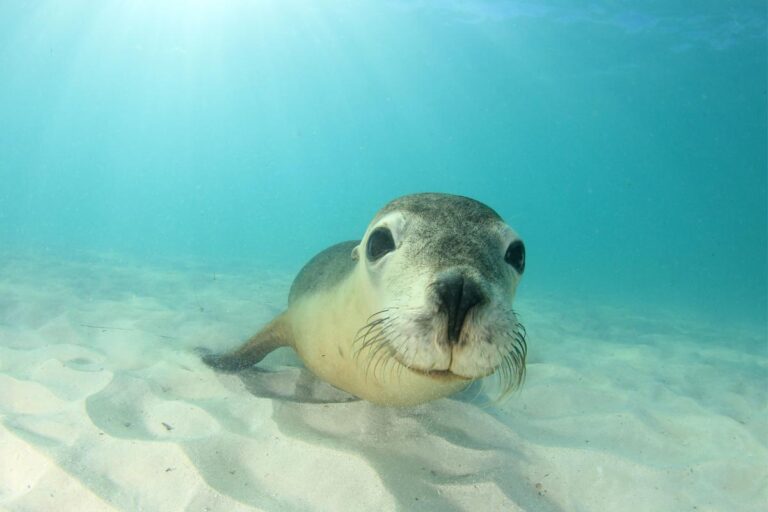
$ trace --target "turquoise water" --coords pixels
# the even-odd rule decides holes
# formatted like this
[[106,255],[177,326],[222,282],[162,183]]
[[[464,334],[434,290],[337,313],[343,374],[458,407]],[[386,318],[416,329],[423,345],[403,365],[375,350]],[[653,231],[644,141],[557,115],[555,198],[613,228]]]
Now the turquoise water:
[[[341,511],[674,511],[763,512],[768,498],[768,291],[768,141],[766,5],[764,1],[719,1],[245,0],[0,0],[0,509],[12,511]],[[492,376],[451,397],[410,408],[380,407],[347,394],[314,377],[286,347],[236,376],[212,371],[193,349],[231,350],[284,310],[292,277],[311,256],[333,243],[360,237],[377,209],[395,197],[424,190],[476,197],[498,211],[527,243],[526,271],[513,304],[528,332],[527,374],[522,390],[495,402]]]
[[417,191],[442,191],[472,196],[494,207],[528,242],[528,268],[520,295],[551,296],[644,308],[651,304],[725,323],[766,323],[766,18],[764,1],[591,2],[443,1],[103,1],[4,1],[0,12],[0,242],[13,252],[42,251],[62,255],[85,251],[118,253],[140,258],[191,257],[213,262],[252,261],[293,272],[316,251],[339,240],[360,237],[375,210],[393,197]]

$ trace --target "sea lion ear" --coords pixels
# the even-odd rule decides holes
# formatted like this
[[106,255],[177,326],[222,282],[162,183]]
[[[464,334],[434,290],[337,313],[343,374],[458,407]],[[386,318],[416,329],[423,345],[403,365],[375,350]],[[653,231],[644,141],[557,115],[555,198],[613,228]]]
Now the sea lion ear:
[[351,252],[351,256],[354,261],[357,261],[359,258],[359,245],[358,245],[354,247]]

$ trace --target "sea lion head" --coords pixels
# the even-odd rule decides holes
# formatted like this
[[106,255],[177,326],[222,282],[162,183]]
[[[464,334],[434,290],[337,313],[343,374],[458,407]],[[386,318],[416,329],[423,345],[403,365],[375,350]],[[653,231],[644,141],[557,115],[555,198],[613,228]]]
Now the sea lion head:
[[524,375],[526,350],[525,332],[512,309],[512,302],[525,267],[525,247],[521,239],[494,210],[475,200],[460,196],[430,193],[404,196],[389,203],[376,214],[360,243],[353,251],[362,274],[369,284],[375,301],[371,317],[358,333],[355,343],[358,354],[363,354],[373,368],[386,367],[387,363],[438,379],[464,379],[469,381],[500,372],[507,390],[520,385]]

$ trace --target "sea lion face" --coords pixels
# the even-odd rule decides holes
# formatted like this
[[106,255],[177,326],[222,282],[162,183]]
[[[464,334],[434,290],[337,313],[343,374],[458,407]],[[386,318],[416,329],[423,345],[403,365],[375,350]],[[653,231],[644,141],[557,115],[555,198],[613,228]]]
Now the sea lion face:
[[515,388],[523,379],[526,350],[524,331],[512,309],[512,301],[525,266],[525,248],[518,235],[490,208],[469,198],[440,194],[418,194],[400,198],[388,204],[377,214],[354,253],[373,289],[377,303],[369,322],[359,332],[355,342],[359,354],[365,352],[369,363],[375,369],[393,360],[412,371],[438,378],[478,379],[500,370],[508,388]]

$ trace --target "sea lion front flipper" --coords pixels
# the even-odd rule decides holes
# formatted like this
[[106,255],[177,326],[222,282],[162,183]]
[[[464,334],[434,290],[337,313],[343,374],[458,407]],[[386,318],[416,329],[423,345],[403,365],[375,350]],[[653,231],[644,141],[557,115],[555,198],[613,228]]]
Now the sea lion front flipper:
[[232,352],[221,354],[203,354],[202,359],[208,366],[224,372],[237,372],[250,367],[262,360],[269,353],[282,346],[292,346],[292,341],[288,324],[284,319],[285,314],[281,314],[253,336],[239,348]]

